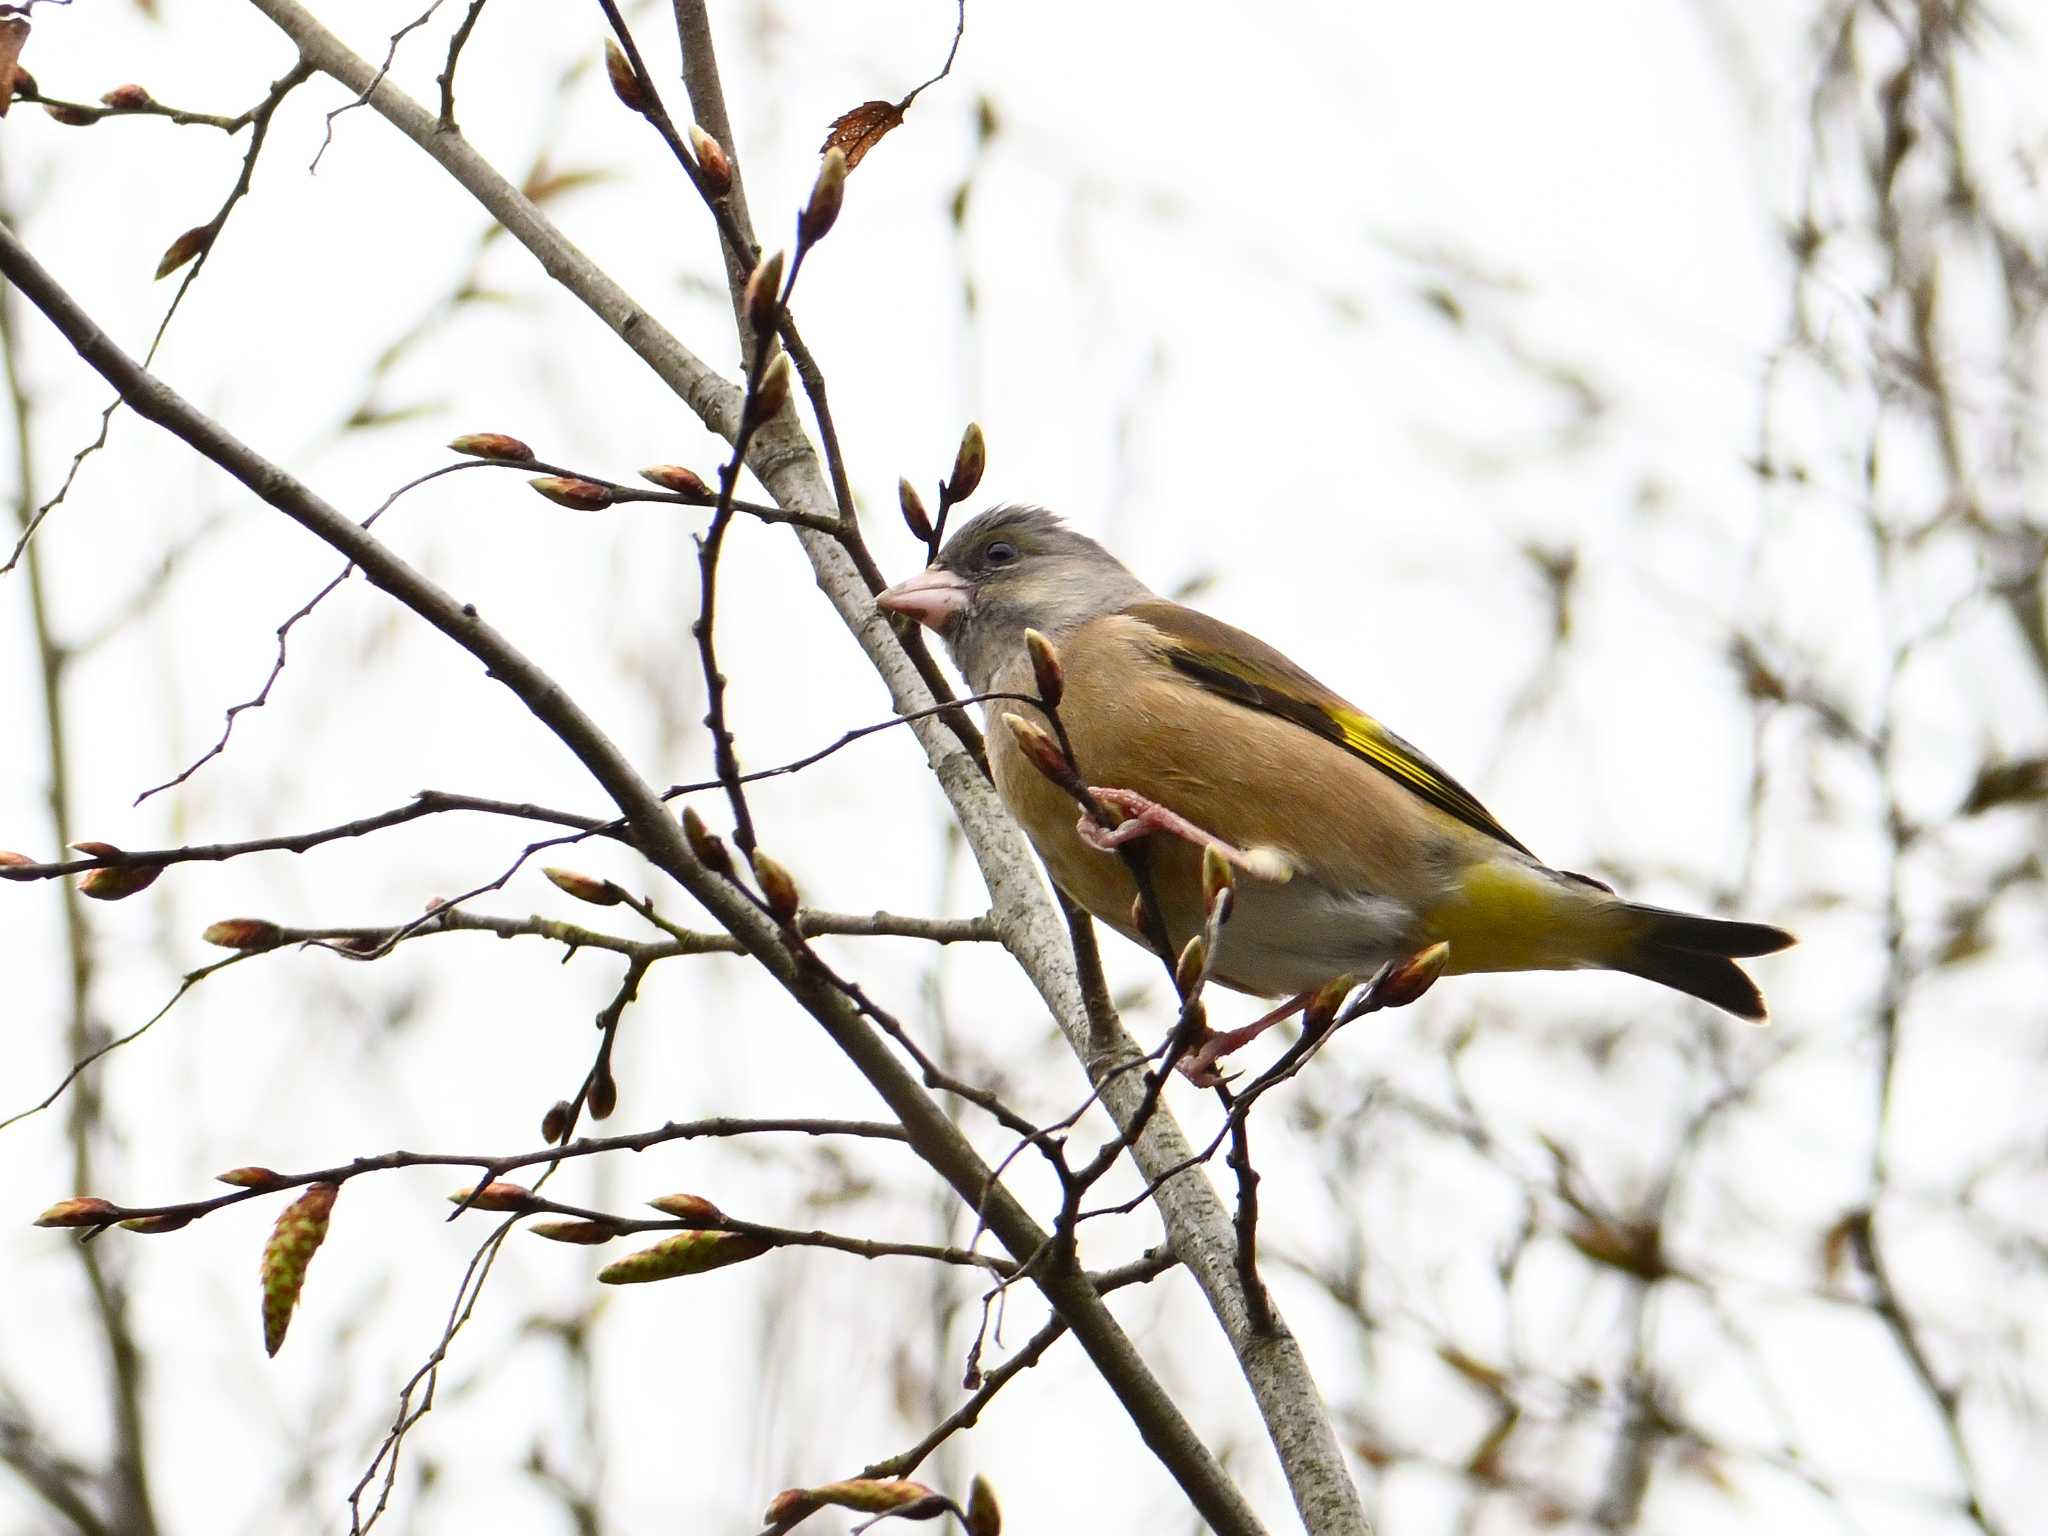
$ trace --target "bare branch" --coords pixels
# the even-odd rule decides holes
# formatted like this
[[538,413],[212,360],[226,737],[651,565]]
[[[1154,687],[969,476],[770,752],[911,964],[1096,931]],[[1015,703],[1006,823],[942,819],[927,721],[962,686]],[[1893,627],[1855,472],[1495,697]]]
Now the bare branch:
[[248,126],[252,114],[248,111],[233,117],[177,109],[147,97],[137,100],[122,100],[118,103],[96,104],[64,100],[43,94],[32,85],[16,85],[15,100],[35,103],[62,111],[68,123],[81,126],[112,118],[157,117],[184,126],[208,126],[233,134]]
[[[990,1229],[1013,1255],[1029,1255],[1045,1244],[1045,1234],[1009,1192],[992,1183],[986,1166],[940,1107],[904,1070],[887,1044],[834,988],[798,965],[778,930],[736,889],[700,864],[655,793],[564,690],[487,624],[278,467],[262,459],[121,353],[9,232],[0,227],[0,269],[52,320],[84,359],[110,380],[136,412],[162,425],[248,486],[257,495],[361,566],[369,579],[475,656],[589,769],[621,808],[643,853],[692,893],[819,1024],[902,1120],[918,1150],[966,1201],[987,1204]],[[1043,1293],[1074,1330],[1152,1449],[1213,1525],[1227,1533],[1256,1533],[1258,1519],[1140,1357],[1082,1272],[1055,1265],[1037,1279]],[[331,49],[351,58],[288,0],[256,0],[270,15],[287,15],[316,56]],[[388,81],[370,94],[374,106],[392,93]]]
[[454,99],[455,74],[461,53],[472,35],[479,19],[486,0],[472,0],[467,13],[451,38],[443,72],[436,78],[441,94],[439,122],[447,130],[456,130]]
[[895,1455],[870,1464],[858,1474],[864,1478],[890,1478],[907,1476],[952,1435],[976,1424],[988,1403],[1016,1376],[1036,1365],[1050,1347],[1069,1331],[1061,1318],[1053,1317],[1005,1362],[986,1373],[981,1383],[961,1405],[912,1446]]
[[219,862],[265,852],[305,852],[330,842],[364,836],[428,816],[457,812],[472,812],[567,826],[595,835],[619,834],[622,824],[525,803],[508,802],[426,789],[405,806],[307,833],[275,836],[232,843],[194,844],[165,849],[131,851],[37,864],[0,865],[0,878],[19,880],[48,879],[83,873],[95,868],[163,867],[188,862]]
[[[187,291],[206,263],[212,247],[231,212],[250,188],[256,163],[276,109],[290,92],[311,76],[312,69],[302,61],[272,85],[266,97],[247,112],[226,125],[232,133],[246,124],[254,127],[237,181],[212,219],[196,231],[204,235],[195,258],[185,274],[158,327],[144,360],[153,358]],[[106,443],[112,416],[122,402],[118,396],[103,409],[95,437],[75,453],[61,487],[27,519],[7,560],[0,564],[0,577],[12,571],[47,516],[65,500],[85,460]]]

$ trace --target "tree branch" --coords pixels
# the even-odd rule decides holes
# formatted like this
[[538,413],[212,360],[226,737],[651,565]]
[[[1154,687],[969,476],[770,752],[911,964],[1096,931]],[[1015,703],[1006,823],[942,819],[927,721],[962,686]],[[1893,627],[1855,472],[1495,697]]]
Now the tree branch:
[[[0,227],[0,270],[51,319],[81,356],[108,380],[139,415],[164,427],[360,567],[370,581],[480,660],[589,770],[624,813],[643,854],[687,889],[819,1024],[899,1117],[919,1153],[985,1220],[1000,1242],[1021,1260],[1043,1247],[1047,1235],[990,1171],[938,1103],[929,1096],[847,998],[800,963],[775,924],[738,889],[699,862],[657,794],[563,689],[476,613],[421,575],[352,521],[281,469],[248,448],[121,352],[9,231]],[[1069,1324],[1147,1443],[1210,1523],[1231,1536],[1251,1536],[1262,1527],[1247,1502],[1194,1432],[1082,1272],[1070,1265],[1045,1265],[1035,1278],[1051,1305]],[[291,16],[307,33],[313,62],[341,46],[287,0],[254,0],[267,14]],[[387,81],[369,92],[373,107],[393,93]]]

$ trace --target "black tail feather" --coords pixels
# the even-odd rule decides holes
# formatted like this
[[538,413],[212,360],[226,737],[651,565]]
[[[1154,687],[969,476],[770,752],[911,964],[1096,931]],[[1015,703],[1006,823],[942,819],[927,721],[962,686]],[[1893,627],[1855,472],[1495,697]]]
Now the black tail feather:
[[1666,909],[1632,904],[1625,910],[1637,923],[1637,932],[1625,956],[1615,963],[1614,968],[1666,985],[1712,1004],[1748,1021],[1763,1022],[1770,1016],[1760,989],[1733,960],[1777,952],[1797,942],[1792,934],[1774,926],[1699,916]]
[[1796,944],[1795,935],[1771,925],[1713,918],[1663,908],[1632,903],[1627,906],[1628,915],[1639,923],[1639,941],[1646,947],[1688,951],[1704,955],[1738,958],[1774,953]]
[[1677,989],[1752,1022],[1765,1022],[1769,1016],[1767,1005],[1756,983],[1730,958],[1693,951],[1645,945],[1614,968]]

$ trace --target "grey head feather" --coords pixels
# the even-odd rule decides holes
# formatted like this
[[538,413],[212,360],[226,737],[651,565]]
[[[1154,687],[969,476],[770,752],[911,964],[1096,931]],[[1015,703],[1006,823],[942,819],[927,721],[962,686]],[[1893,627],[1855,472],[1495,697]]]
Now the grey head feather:
[[941,635],[953,659],[976,692],[988,692],[999,669],[1024,651],[1024,630],[1034,628],[1056,641],[1088,621],[1155,597],[1153,593],[1100,544],[1072,530],[1048,510],[1028,505],[1002,505],[977,515],[948,539],[935,564],[965,579],[970,585],[969,603]]

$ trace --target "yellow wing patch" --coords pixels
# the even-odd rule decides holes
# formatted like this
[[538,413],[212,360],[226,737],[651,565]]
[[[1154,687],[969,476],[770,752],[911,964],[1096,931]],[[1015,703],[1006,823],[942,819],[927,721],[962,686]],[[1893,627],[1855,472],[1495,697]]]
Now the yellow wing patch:
[[1525,853],[1527,849],[1501,826],[1471,794],[1406,742],[1364,714],[1349,708],[1330,711],[1327,717],[1334,728],[1334,740],[1463,822]]
[[[1485,810],[1473,795],[1409,743],[1340,698],[1270,647],[1205,616],[1168,603],[1140,605],[1131,612],[1161,632],[1163,657],[1174,669],[1234,701],[1285,718],[1344,748],[1454,818],[1520,852],[1535,857]],[[1228,636],[1228,650],[1217,642]]]

